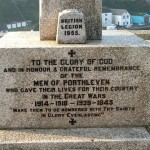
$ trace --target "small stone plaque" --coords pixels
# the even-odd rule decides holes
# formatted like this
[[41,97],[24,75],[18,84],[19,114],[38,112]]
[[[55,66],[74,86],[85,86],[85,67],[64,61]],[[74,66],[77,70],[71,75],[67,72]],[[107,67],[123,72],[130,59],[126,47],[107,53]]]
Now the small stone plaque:
[[85,17],[85,21],[87,38],[89,40],[97,40],[101,39],[102,35],[101,15],[102,11],[102,0],[40,0],[40,39],[43,40],[56,40],[57,27],[58,19],[58,14],[64,10],[69,9],[76,9],[82,11]]
[[83,13],[78,11],[79,10],[72,9],[70,10],[64,10],[63,12],[59,13],[58,25],[57,32],[57,36],[56,41],[60,44],[77,44],[86,43],[86,33],[84,17]]

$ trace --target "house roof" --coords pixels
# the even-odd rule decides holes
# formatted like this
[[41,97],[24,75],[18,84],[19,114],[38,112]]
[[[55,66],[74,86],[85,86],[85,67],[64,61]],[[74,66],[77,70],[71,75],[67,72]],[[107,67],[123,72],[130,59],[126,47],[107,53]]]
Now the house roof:
[[102,9],[102,13],[112,13],[112,12],[109,8],[103,7]]
[[150,15],[149,14],[145,14],[144,17],[147,16],[149,16],[150,18]]
[[122,15],[127,12],[129,12],[125,9],[109,9],[112,11],[113,15]]

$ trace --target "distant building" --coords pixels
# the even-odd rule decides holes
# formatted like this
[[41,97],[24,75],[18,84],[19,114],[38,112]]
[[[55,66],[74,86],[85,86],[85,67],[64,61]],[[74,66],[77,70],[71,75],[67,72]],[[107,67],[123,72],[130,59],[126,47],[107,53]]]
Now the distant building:
[[113,24],[108,26],[105,28],[108,30],[116,30],[116,28],[117,30],[116,25]]
[[113,19],[112,20],[113,24],[120,26],[125,26],[130,27],[131,25],[131,16],[129,12],[125,9],[109,9],[111,10],[113,15]]
[[103,7],[102,16],[102,27],[106,27],[112,25],[112,14],[111,10],[104,8]]
[[135,24],[150,24],[150,15],[148,14],[146,14],[142,16],[131,16],[132,20],[132,23]]
[[146,14],[142,17],[144,17],[144,23],[146,24],[150,24],[150,15],[148,14]]
[[18,22],[14,22],[7,24],[7,27],[10,31],[10,29],[14,29],[23,27],[27,27],[27,26],[31,25],[31,21],[16,21]]

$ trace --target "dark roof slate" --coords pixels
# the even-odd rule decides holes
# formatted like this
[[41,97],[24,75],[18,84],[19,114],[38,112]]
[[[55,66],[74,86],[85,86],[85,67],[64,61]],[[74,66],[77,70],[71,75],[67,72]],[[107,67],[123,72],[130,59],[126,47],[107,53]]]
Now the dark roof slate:
[[129,12],[125,9],[109,9],[112,11],[113,15],[122,15],[127,12]]

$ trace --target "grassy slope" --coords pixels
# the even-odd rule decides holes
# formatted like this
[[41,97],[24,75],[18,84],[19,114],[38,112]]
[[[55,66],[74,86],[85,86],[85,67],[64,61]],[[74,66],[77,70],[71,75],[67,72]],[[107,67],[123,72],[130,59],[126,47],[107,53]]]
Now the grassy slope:
[[11,21],[20,19],[20,17],[15,9],[15,8],[12,4],[10,0],[0,0],[0,24],[6,23]]
[[27,0],[21,1],[21,0],[16,3],[17,9],[15,6],[13,2],[15,1],[13,0],[0,0],[0,24],[2,24],[14,21],[23,20],[32,20],[33,23],[38,22],[38,18],[39,4],[39,0]]
[[142,13],[140,14],[146,13],[150,13],[150,4],[149,4],[144,0],[103,0],[103,5],[111,8],[119,8],[126,9],[132,14],[138,14]]

